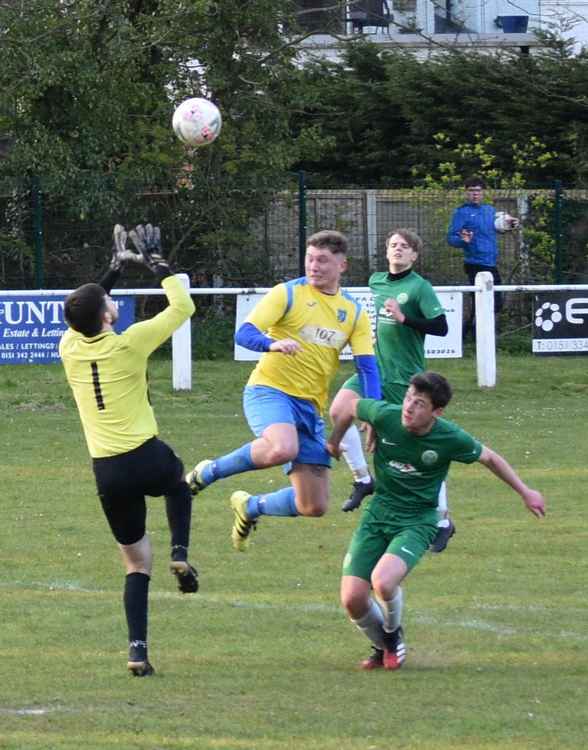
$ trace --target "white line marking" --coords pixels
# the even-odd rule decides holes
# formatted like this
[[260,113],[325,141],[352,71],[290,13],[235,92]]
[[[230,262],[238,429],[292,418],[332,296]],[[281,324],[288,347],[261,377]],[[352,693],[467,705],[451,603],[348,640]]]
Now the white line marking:
[[18,708],[4,708],[0,707],[0,715],[15,715],[36,716],[40,716],[57,711],[66,710],[66,709],[60,707]]
[[[538,634],[558,640],[582,642],[588,642],[588,634],[565,630],[546,630],[543,623],[522,627],[515,625],[494,623],[478,617],[444,618],[437,613],[431,614],[411,609],[408,617],[415,623],[432,627],[436,630],[442,628],[457,628],[465,630],[474,630],[502,635],[524,636]],[[150,598],[156,600],[176,599],[190,605],[198,606],[202,602],[222,606],[254,610],[267,610],[301,612],[315,612],[341,617],[346,615],[340,606],[319,602],[283,603],[261,602],[217,596],[198,594],[188,597],[175,591],[151,591]],[[19,588],[33,590],[59,590],[71,593],[106,595],[116,598],[120,598],[120,592],[82,587],[78,581],[44,582],[32,582],[14,581],[10,583],[0,583],[0,588]],[[506,605],[497,605],[478,603],[472,606],[470,611],[483,610],[502,612],[548,612],[550,608],[540,605],[519,606],[510,604]],[[584,609],[572,608],[564,612],[575,613],[583,613]]]

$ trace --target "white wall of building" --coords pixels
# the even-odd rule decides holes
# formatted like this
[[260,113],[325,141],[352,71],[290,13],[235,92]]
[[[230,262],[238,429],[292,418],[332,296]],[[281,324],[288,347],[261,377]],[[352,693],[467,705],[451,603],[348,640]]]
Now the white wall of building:
[[557,31],[565,37],[576,40],[576,51],[580,51],[581,47],[588,47],[588,2],[574,2],[558,0],[542,0],[541,4],[542,28],[548,30]]
[[[398,46],[414,48],[417,54],[423,54],[430,45],[429,38],[434,36],[437,43],[454,45],[458,47],[477,47],[487,49],[533,47],[539,46],[532,32],[536,30],[547,30],[556,31],[566,38],[573,38],[576,42],[576,51],[588,46],[588,0],[386,0],[391,16],[389,26],[364,26],[362,32],[365,37],[383,46]],[[339,57],[337,40],[329,35],[317,34],[308,38],[304,46],[306,58],[316,56],[335,59]],[[528,17],[528,32],[524,34],[510,34],[503,31],[496,19],[505,16],[519,16]],[[348,23],[347,33],[352,34],[352,25]]]

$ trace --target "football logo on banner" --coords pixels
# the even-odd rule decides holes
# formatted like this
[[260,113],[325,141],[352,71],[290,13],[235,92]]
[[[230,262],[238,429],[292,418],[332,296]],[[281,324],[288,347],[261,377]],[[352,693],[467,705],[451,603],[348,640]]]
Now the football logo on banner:
[[555,324],[561,322],[563,317],[560,311],[560,306],[554,303],[546,302],[535,312],[535,326],[546,332],[553,330]]
[[532,351],[537,354],[549,355],[584,354],[588,353],[588,298],[574,296],[574,291],[543,293],[535,295],[533,314],[534,315]]

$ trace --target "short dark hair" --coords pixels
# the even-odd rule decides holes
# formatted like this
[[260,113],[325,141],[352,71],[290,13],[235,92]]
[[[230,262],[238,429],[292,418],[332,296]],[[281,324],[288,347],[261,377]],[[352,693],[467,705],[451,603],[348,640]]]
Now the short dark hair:
[[477,175],[473,175],[464,181],[464,188],[479,187],[485,190],[486,186],[485,179]]
[[327,248],[334,254],[341,254],[346,255],[348,251],[348,238],[343,234],[335,230],[321,230],[311,235],[307,240],[306,247],[313,246],[319,248]]
[[88,337],[96,336],[102,329],[102,316],[106,308],[106,293],[103,287],[94,283],[88,283],[79,287],[67,296],[64,305],[64,317],[70,327]]
[[434,408],[444,408],[450,401],[452,397],[452,390],[450,384],[442,375],[429,371],[414,375],[410,380],[410,384],[417,391],[428,395]]
[[413,251],[420,254],[422,252],[424,245],[422,238],[415,232],[410,229],[404,228],[397,228],[390,231],[386,237],[386,241],[385,242],[386,246],[393,235],[398,234],[406,241]]

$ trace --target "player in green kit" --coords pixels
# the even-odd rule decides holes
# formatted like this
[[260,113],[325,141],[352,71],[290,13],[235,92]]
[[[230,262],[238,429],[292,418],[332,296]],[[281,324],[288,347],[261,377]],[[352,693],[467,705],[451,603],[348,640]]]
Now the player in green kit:
[[[383,398],[394,404],[401,404],[412,376],[425,370],[425,355],[424,344],[426,335],[445,336],[448,330],[447,321],[441,304],[430,283],[412,269],[424,247],[420,237],[409,229],[393,229],[385,239],[389,271],[373,273],[368,283],[373,294],[376,313],[376,341],[375,350],[382,387]],[[353,493],[341,508],[345,511],[355,510],[366,496],[373,492],[374,484],[368,468],[358,429],[352,424],[342,440],[343,455],[354,476]],[[438,532],[430,548],[437,553],[443,551],[454,532],[454,525],[448,517],[446,493],[444,484],[440,491],[438,506]],[[330,415],[335,421],[340,410],[346,408],[348,400],[355,400],[362,395],[357,377],[353,376],[344,383],[331,404]]]
[[[61,339],[59,349],[68,382],[75,398],[92,463],[102,509],[119,547],[126,573],[123,599],[128,628],[129,643],[128,670],[140,678],[154,673],[147,651],[148,595],[152,563],[151,545],[146,529],[146,496],[164,496],[171,537],[171,569],[182,593],[195,593],[198,589],[197,573],[187,560],[191,520],[192,495],[184,479],[184,465],[170,447],[157,437],[158,428],[149,397],[147,381],[147,362],[149,357],[195,310],[189,294],[162,257],[159,228],[138,226],[131,236],[139,253],[126,249],[126,231],[118,224],[114,231],[114,252],[111,267],[99,284],[83,284],[65,299],[64,315],[69,327]],[[118,278],[122,264],[128,260],[142,264],[151,270],[163,287],[169,306],[153,318],[135,324],[119,335],[113,330],[118,317],[117,307],[108,294]]]
[[526,486],[506,460],[453,423],[441,416],[452,395],[449,383],[438,373],[424,372],[413,376],[401,406],[369,399],[349,400],[347,408],[341,410],[328,443],[329,452],[338,458],[341,453],[341,439],[352,419],[357,418],[372,426],[374,442],[367,446],[374,448],[375,494],[353,535],[344,560],[341,587],[341,601],[351,620],[372,642],[373,654],[360,664],[363,669],[383,668],[393,670],[400,668],[407,656],[401,620],[403,605],[402,581],[423,556],[437,533],[436,518],[437,496],[452,461],[468,464],[478,461],[518,493],[529,511],[539,518],[545,516],[545,504],[542,495]]

